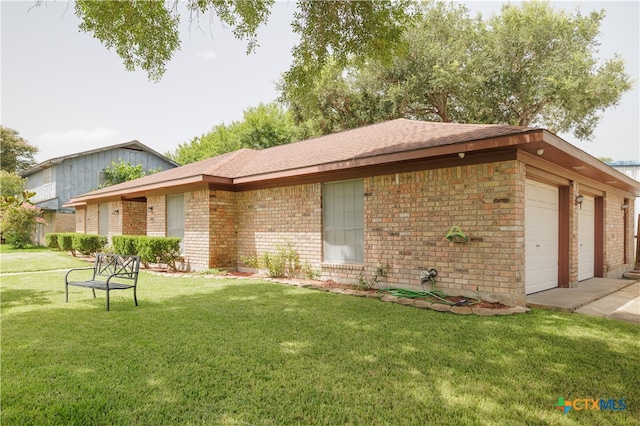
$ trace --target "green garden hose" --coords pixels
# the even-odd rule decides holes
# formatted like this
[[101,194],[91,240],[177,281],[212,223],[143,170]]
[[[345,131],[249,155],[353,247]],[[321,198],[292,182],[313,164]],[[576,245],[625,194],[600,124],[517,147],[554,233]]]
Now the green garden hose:
[[[422,297],[432,297],[439,300],[442,303],[450,305],[460,305],[460,302],[453,302],[446,299],[448,296],[445,292],[435,288],[435,280],[431,276],[432,288],[429,292],[424,289],[424,281],[422,284],[423,291],[417,291],[400,288],[390,288],[379,291],[400,298],[410,298],[412,299]],[[479,303],[481,300],[475,299],[465,301],[464,305],[471,305]]]

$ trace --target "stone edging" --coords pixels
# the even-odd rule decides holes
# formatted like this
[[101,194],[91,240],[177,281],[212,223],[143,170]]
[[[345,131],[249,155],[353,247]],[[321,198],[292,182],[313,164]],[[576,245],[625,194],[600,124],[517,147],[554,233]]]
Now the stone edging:
[[496,309],[468,306],[453,306],[442,303],[433,303],[423,300],[418,300],[390,295],[353,289],[335,288],[331,288],[320,285],[273,279],[267,279],[267,280],[280,283],[318,290],[337,294],[373,298],[386,302],[397,303],[404,306],[411,306],[423,309],[428,309],[441,312],[449,312],[464,315],[492,316],[517,314],[530,312],[530,308],[517,306]]

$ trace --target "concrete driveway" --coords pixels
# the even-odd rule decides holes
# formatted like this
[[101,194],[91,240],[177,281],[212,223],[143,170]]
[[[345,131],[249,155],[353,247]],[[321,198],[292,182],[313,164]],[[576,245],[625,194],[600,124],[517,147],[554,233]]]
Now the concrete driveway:
[[587,304],[575,310],[578,313],[588,315],[604,317],[640,324],[640,282],[635,283],[602,298]]
[[640,324],[640,282],[625,279],[603,278],[594,278],[580,282],[576,288],[555,288],[533,294],[527,295],[527,306],[531,308],[538,308],[568,312],[575,312],[587,315],[605,317]]

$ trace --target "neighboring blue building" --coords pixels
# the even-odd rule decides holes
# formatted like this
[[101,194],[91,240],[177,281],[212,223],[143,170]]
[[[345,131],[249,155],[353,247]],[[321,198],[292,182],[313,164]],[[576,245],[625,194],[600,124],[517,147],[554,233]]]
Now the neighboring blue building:
[[30,200],[43,211],[47,225],[39,228],[35,239],[39,244],[44,245],[44,235],[48,232],[75,232],[75,209],[63,207],[71,198],[98,188],[100,184],[104,183],[104,169],[122,161],[136,165],[141,164],[144,171],[160,169],[164,171],[179,166],[173,161],[136,140],[119,144],[59,157],[47,160],[21,173],[21,176],[27,178],[26,189],[37,194]]

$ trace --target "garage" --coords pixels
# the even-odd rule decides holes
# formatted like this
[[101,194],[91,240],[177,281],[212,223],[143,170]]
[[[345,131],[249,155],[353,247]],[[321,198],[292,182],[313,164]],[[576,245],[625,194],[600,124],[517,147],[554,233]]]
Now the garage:
[[583,200],[578,212],[578,281],[589,279],[595,277],[595,197],[583,196]]
[[525,193],[525,287],[526,295],[557,287],[558,283],[558,273],[559,247],[558,243],[559,233],[559,188],[543,183],[527,179]]

